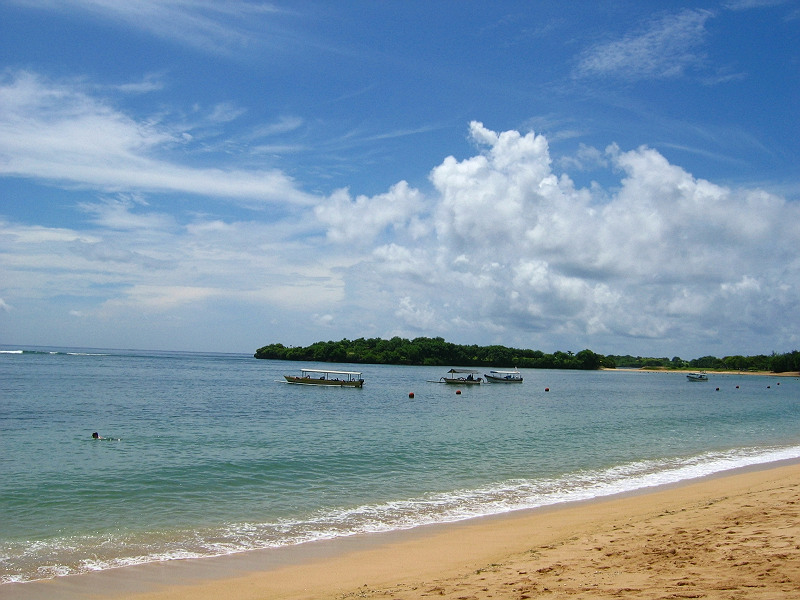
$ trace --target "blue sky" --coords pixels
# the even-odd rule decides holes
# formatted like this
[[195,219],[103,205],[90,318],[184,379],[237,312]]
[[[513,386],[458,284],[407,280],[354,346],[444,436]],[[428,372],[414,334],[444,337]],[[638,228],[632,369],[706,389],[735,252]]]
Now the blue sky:
[[215,2],[208,0],[6,0],[0,14],[0,343],[248,352],[273,341],[293,346],[340,338],[440,336],[457,343],[671,357],[786,352],[800,347],[796,317],[800,303],[800,161],[797,99],[800,94],[800,2],[776,0],[568,2]]

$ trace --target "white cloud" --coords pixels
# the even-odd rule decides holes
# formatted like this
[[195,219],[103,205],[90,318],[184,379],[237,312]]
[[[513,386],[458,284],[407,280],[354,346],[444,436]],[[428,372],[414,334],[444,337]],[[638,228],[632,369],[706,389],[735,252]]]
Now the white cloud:
[[137,82],[124,83],[113,87],[115,90],[128,94],[143,94],[162,90],[164,87],[163,74],[157,73],[151,73],[144,76],[141,81]]
[[321,327],[328,328],[332,325],[335,319],[333,315],[329,314],[314,314],[313,317],[313,321],[316,325]]
[[137,204],[146,206],[146,202],[138,200],[133,196],[120,196],[116,198],[94,203],[84,202],[79,204],[79,208],[89,214],[93,215],[92,222],[99,226],[114,230],[131,230],[135,229],[154,230],[167,230],[176,227],[175,219],[170,215],[151,212],[144,214],[136,213],[132,210]]
[[318,220],[327,227],[327,235],[332,241],[353,244],[365,244],[370,243],[389,227],[395,232],[406,231],[413,236],[419,235],[420,231],[415,225],[423,210],[421,192],[411,188],[404,180],[392,186],[388,193],[377,195],[373,197],[359,196],[353,199],[347,190],[338,190],[315,208],[315,214]]
[[596,148],[580,143],[577,152],[571,156],[562,156],[559,161],[559,166],[566,171],[589,171],[608,167],[608,157],[604,152]]
[[[193,167],[160,159],[159,155],[165,148],[186,143],[184,132],[150,122],[136,120],[116,110],[106,102],[87,95],[76,85],[47,82],[35,74],[21,72],[4,76],[0,84],[0,174],[30,178],[109,191],[137,191],[183,193],[233,199],[252,208],[261,207],[265,204],[310,205],[314,198],[298,189],[290,177],[275,169],[257,169]],[[236,117],[238,110],[222,104],[215,108],[211,116],[217,122],[226,122]]]
[[722,291],[726,293],[735,295],[737,294],[758,293],[761,289],[760,283],[753,277],[746,275],[745,274],[740,281],[732,283],[723,283],[721,286]]
[[232,0],[225,2],[211,2],[204,0],[186,0],[179,2],[167,0],[138,0],[134,2],[119,2],[115,0],[15,0],[21,4],[52,10],[69,11],[81,10],[178,43],[188,45],[205,52],[229,54],[236,49],[246,47],[263,36],[263,31],[253,25],[256,21],[263,27],[267,24],[260,19],[264,16],[275,16],[286,12],[269,3]]
[[700,62],[699,48],[705,40],[705,22],[714,15],[706,10],[686,9],[677,14],[664,16],[649,23],[644,30],[628,34],[617,40],[598,44],[584,52],[577,67],[576,74],[581,77],[594,76],[611,76],[631,80],[654,78],[669,78],[682,75],[687,68],[696,67]]
[[277,121],[254,128],[244,139],[253,140],[278,135],[296,130],[304,124],[304,120],[297,116],[282,116]]
[[728,9],[736,11],[741,10],[745,10],[783,5],[787,3],[787,0],[731,0],[724,3],[723,6]]
[[405,326],[418,331],[422,330],[435,331],[442,324],[438,322],[436,312],[427,305],[423,306],[416,306],[410,297],[404,297],[399,300],[397,309],[395,314]]
[[[702,344],[695,338],[712,335],[726,327],[740,328],[741,305],[732,298],[745,293],[751,307],[747,319],[757,319],[758,312],[776,311],[789,320],[800,299],[800,265],[785,250],[800,245],[799,207],[764,191],[731,189],[694,177],[652,148],[643,147],[625,152],[612,145],[603,157],[622,177],[617,191],[576,189],[568,179],[552,173],[547,140],[532,133],[493,132],[474,122],[470,134],[482,153],[462,160],[448,157],[430,173],[437,194],[426,201],[435,226],[430,234],[409,243],[399,239],[378,248],[348,275],[348,300],[356,301],[354,294],[372,289],[375,310],[392,310],[410,331],[434,332],[470,338],[497,334],[502,342],[547,347],[568,341],[575,348],[613,339],[618,352],[636,339],[659,340],[673,348]],[[466,327],[456,332],[443,325],[456,318]],[[780,301],[773,285],[764,283],[781,282]],[[502,328],[500,334],[486,323]]]
[[579,148],[578,162],[589,159],[620,179],[611,189],[577,189],[568,177],[554,174],[547,139],[532,132],[495,132],[474,121],[469,130],[477,152],[464,158],[447,157],[430,171],[431,189],[424,193],[401,181],[382,194],[355,197],[342,189],[288,220],[238,221],[218,215],[189,215],[186,224],[154,207],[139,194],[118,195],[79,205],[87,224],[70,228],[31,227],[0,221],[1,297],[16,311],[58,296],[61,315],[80,314],[84,323],[118,324],[136,335],[164,336],[181,322],[221,331],[238,318],[239,334],[254,342],[311,343],[324,327],[326,338],[395,335],[437,335],[463,343],[499,343],[547,350],[591,348],[602,353],[638,353],[701,356],[723,340],[723,352],[737,352],[739,340],[747,340],[743,353],[789,349],[797,334],[779,324],[793,322],[800,299],[800,207],[764,190],[732,189],[693,176],[650,147],[625,151],[612,144],[602,155]]

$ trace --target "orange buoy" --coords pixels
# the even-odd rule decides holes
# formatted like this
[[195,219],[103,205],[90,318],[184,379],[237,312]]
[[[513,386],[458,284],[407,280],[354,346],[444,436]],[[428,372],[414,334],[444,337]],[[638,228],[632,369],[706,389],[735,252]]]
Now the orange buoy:
[[461,390],[456,390],[456,395],[461,395]]
[[409,398],[413,399],[414,397],[414,392],[410,392],[408,395]]
[[544,391],[547,392],[551,391],[550,390],[549,386],[548,388],[547,386]]

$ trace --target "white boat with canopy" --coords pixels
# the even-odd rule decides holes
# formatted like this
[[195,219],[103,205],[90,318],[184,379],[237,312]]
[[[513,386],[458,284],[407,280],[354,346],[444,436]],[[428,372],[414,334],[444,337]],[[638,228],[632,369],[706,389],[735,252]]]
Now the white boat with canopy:
[[690,381],[697,382],[708,381],[708,375],[704,372],[698,372],[696,373],[690,373],[686,375],[687,379]]
[[493,383],[522,383],[523,378],[518,370],[514,369],[515,370],[493,370],[485,374],[487,381]]

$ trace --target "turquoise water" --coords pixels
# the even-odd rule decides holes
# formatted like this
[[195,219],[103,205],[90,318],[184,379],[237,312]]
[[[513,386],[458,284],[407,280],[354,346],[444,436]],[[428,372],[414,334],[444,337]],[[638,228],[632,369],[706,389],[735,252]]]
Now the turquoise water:
[[[280,547],[362,533],[389,531],[598,496],[686,479],[746,465],[800,457],[800,381],[794,378],[712,374],[708,383],[691,383],[678,373],[587,372],[527,370],[524,384],[489,384],[463,388],[435,383],[447,368],[335,365],[329,368],[364,371],[364,389],[295,386],[282,383],[282,374],[320,365],[257,360],[248,355],[93,350],[4,348],[0,349],[0,582],[24,582],[142,563]],[[109,439],[92,440],[93,430]]]

